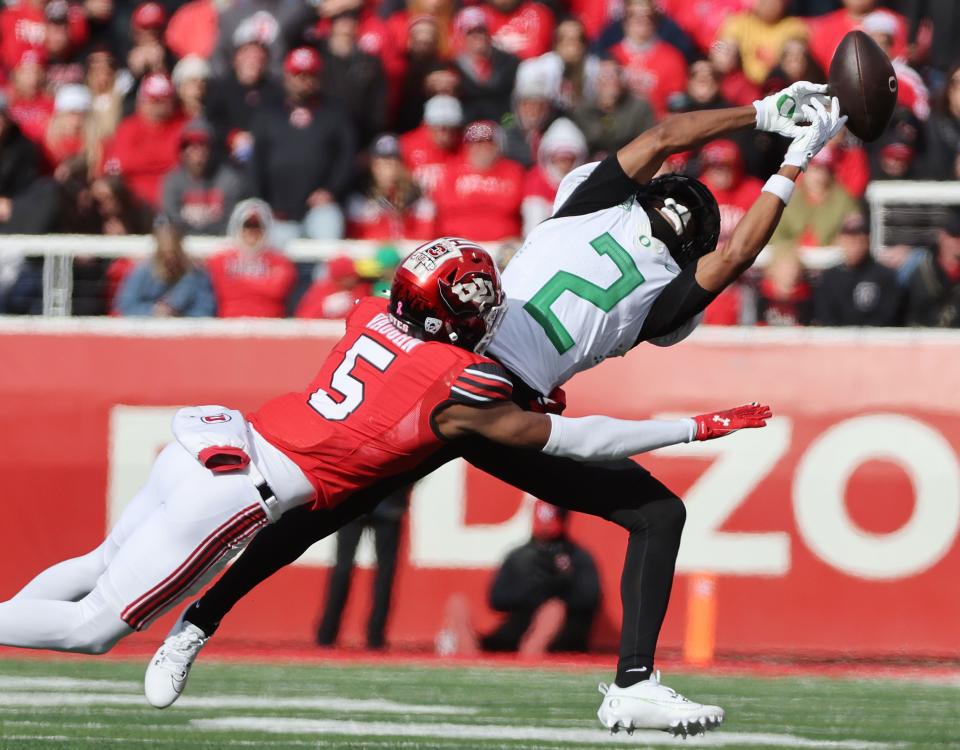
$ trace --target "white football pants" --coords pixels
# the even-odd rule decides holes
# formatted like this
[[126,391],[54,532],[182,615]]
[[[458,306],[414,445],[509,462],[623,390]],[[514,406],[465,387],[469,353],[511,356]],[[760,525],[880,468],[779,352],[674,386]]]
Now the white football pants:
[[104,542],[89,554],[59,563],[39,574],[8,602],[0,603],[0,645],[104,654],[120,639],[139,629],[208,582],[268,521],[257,489],[246,471],[214,475],[175,441],[164,448],[154,464],[146,484],[130,503]]

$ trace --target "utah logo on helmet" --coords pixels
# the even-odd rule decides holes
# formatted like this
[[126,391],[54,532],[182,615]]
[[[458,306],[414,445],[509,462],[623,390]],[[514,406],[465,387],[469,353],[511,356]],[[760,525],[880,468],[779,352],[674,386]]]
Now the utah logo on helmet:
[[492,257],[479,245],[463,238],[445,237],[425,243],[414,250],[399,267],[391,289],[389,309],[395,324],[408,334],[426,340],[453,344],[478,353],[484,352],[502,317],[504,297],[498,269]]

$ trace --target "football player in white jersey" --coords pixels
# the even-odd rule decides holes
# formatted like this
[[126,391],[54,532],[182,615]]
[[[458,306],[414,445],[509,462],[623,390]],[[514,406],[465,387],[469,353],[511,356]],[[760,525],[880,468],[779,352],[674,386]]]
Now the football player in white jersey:
[[[584,165],[562,181],[554,215],[532,232],[503,275],[509,309],[488,350],[512,375],[515,401],[529,409],[551,409],[554,389],[574,374],[647,340],[662,345],[678,342],[693,329],[706,305],[751,264],[768,241],[791,194],[795,180],[813,157],[844,125],[836,99],[826,100],[826,87],[800,82],[751,106],[671,116],[601,163]],[[695,703],[660,683],[653,657],[670,593],[686,509],[675,494],[632,460],[582,463],[569,458],[505,449],[485,439],[463,439],[407,475],[379,484],[331,511],[307,513],[292,511],[259,534],[240,558],[202,598],[189,607],[148,668],[148,684],[160,685],[166,672],[180,688],[197,653],[235,603],[266,577],[295,560],[312,544],[373,507],[384,495],[416,480],[456,456],[534,496],[566,508],[602,517],[625,528],[629,536],[621,583],[623,614],[620,651],[614,683],[607,688],[597,716],[609,729],[655,728],[686,736],[717,726],[725,714],[720,707]],[[716,202],[704,185],[684,177],[654,178],[667,156],[735,131],[753,127],[792,138],[783,165],[735,229],[728,244],[716,250],[719,220]],[[154,705],[174,702],[177,693],[152,697]],[[183,638],[186,630],[200,637]]]

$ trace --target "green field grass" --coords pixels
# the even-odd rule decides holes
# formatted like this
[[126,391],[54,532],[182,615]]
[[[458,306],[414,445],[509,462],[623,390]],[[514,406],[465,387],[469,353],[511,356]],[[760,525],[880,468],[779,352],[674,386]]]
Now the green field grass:
[[[150,748],[185,750],[243,747],[276,750],[312,748],[413,748],[455,750],[634,747],[683,746],[684,741],[658,732],[610,735],[596,722],[597,682],[610,676],[602,673],[522,669],[440,668],[385,665],[345,666],[200,662],[194,672],[187,693],[174,707],[161,712],[146,706],[141,693],[142,666],[139,662],[72,659],[62,661],[0,660],[0,748],[37,749]],[[888,679],[764,678],[674,674],[664,681],[696,699],[719,703],[729,711],[724,728],[706,738],[687,740],[685,745],[770,750],[787,747],[877,750],[883,748],[960,749],[960,687]]]

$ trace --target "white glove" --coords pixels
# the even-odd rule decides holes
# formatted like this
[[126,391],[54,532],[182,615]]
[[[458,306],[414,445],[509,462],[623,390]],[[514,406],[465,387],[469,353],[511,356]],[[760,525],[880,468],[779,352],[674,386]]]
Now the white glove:
[[803,106],[802,115],[804,120],[809,120],[809,125],[795,125],[793,140],[788,149],[782,165],[798,167],[805,171],[810,161],[845,125],[848,117],[839,115],[840,106],[837,98],[832,97],[829,111],[820,100],[815,100],[809,105]]
[[827,101],[827,85],[798,81],[788,87],[761,100],[754,101],[753,105],[756,111],[756,126],[758,130],[775,133],[793,138],[796,123],[801,120],[803,107],[809,105],[814,101]]

